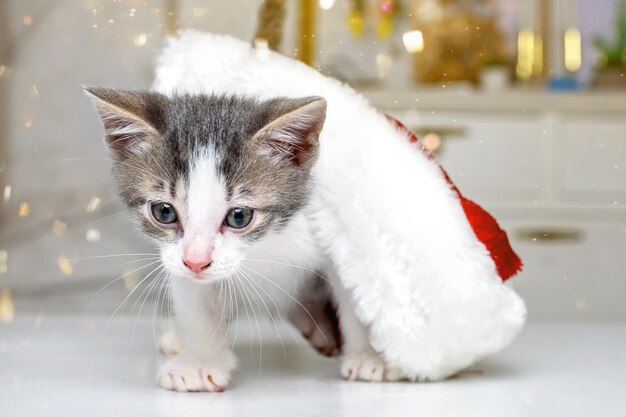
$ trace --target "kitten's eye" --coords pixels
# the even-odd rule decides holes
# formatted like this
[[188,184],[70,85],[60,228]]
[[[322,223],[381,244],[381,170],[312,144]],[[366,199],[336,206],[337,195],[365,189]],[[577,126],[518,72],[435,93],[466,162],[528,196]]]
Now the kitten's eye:
[[166,225],[175,223],[177,220],[177,216],[173,206],[167,203],[159,202],[161,203],[152,203],[151,207],[151,211],[153,216],[156,221],[162,224]]
[[224,221],[225,225],[234,229],[240,229],[244,228],[249,225],[253,217],[253,210],[248,208],[234,208],[229,211]]

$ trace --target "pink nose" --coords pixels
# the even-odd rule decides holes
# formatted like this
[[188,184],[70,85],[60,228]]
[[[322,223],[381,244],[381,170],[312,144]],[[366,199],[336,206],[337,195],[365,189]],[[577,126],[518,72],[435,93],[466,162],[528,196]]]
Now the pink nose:
[[199,273],[207,268],[211,265],[211,261],[209,260],[183,259],[183,263],[192,271],[196,273]]

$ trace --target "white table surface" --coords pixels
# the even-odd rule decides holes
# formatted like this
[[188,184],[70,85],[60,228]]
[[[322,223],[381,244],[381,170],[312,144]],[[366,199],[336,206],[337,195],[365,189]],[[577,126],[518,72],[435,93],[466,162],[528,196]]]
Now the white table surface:
[[551,416],[603,416],[626,416],[626,325],[574,325],[540,324],[529,325],[519,339],[506,351],[479,364],[459,377],[441,383],[370,383],[341,381],[337,361],[319,357],[306,346],[287,339],[285,352],[276,340],[264,341],[260,365],[258,346],[254,338],[253,354],[248,342],[241,340],[237,347],[241,361],[240,368],[225,393],[173,393],[161,389],[153,383],[156,367],[161,358],[156,354],[151,318],[140,318],[131,346],[134,318],[117,317],[105,333],[108,316],[24,315],[7,324],[0,324],[0,416],[137,416],[455,416]]

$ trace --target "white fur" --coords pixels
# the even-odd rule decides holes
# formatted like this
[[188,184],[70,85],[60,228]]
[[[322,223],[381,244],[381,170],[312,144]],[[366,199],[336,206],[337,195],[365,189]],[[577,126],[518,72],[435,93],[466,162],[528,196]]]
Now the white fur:
[[[389,365],[397,368],[410,378],[434,380],[444,378],[505,347],[519,332],[525,320],[526,312],[523,301],[509,288],[503,285],[485,248],[476,238],[467,221],[457,198],[445,181],[436,165],[409,143],[407,138],[353,90],[300,63],[274,53],[262,60],[247,43],[229,37],[185,31],[168,44],[159,59],[155,87],[160,92],[214,93],[247,95],[266,99],[278,96],[299,97],[315,95],[323,96],[328,102],[327,118],[320,139],[320,156],[315,168],[317,186],[312,203],[306,210],[306,229],[312,228],[316,242],[332,260],[333,272],[347,290],[357,318],[369,327],[369,341]],[[263,256],[295,264],[303,259],[284,259],[294,252],[267,247]],[[277,240],[276,245],[294,245]]]

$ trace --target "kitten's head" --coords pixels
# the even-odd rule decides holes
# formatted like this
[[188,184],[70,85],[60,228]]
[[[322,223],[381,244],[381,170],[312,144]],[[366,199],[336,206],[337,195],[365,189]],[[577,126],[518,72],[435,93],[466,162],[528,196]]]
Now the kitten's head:
[[252,246],[285,226],[307,201],[312,167],[317,157],[319,135],[325,119],[326,101],[319,97],[291,99],[282,98],[261,102],[252,99],[229,96],[188,95],[169,97],[151,92],[88,88],[87,92],[95,103],[105,127],[105,142],[114,159],[114,171],[122,198],[145,233],[160,242],[162,260],[169,271],[199,281],[210,282],[233,275]]

